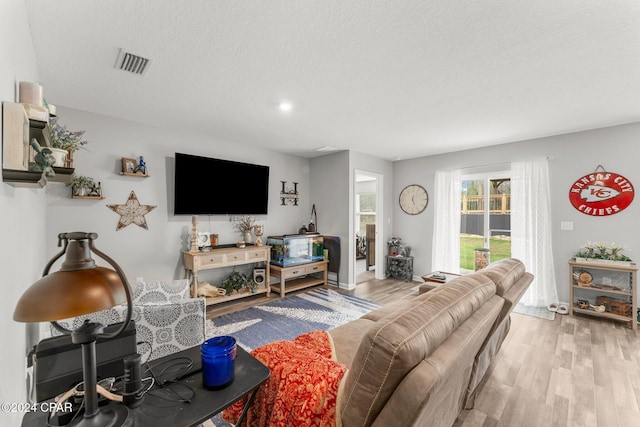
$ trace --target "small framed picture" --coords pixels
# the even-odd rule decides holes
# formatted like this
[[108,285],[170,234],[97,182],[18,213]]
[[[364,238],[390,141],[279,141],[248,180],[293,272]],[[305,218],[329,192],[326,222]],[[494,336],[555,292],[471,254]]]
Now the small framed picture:
[[208,232],[198,232],[197,243],[198,246],[200,250],[207,247],[211,246],[210,239],[210,233]]
[[122,161],[122,169],[123,173],[134,173],[137,163],[135,159],[129,158],[124,158],[123,156]]

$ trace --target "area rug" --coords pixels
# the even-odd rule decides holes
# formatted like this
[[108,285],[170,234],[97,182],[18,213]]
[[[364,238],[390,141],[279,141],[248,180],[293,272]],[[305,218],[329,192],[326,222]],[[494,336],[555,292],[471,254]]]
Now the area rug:
[[551,312],[545,307],[539,307],[527,306],[523,304],[519,303],[514,307],[513,312],[516,313],[521,314],[552,321],[555,319],[555,312]]
[[357,297],[343,294],[331,289],[319,288],[299,294],[275,300],[266,304],[208,320],[206,327],[206,337],[225,335],[233,336],[238,344],[242,346],[245,350],[250,351],[264,344],[281,339],[290,340],[303,333],[315,330],[329,330],[356,319],[381,306]]
[[[318,288],[299,294],[279,299],[272,302],[208,320],[206,326],[206,337],[225,335],[233,336],[238,344],[242,346],[245,350],[250,351],[262,345],[278,340],[291,340],[304,333],[319,329],[324,330],[329,330],[358,318],[367,313],[381,306],[354,296],[346,295],[330,289]],[[233,427],[217,414],[203,427]]]

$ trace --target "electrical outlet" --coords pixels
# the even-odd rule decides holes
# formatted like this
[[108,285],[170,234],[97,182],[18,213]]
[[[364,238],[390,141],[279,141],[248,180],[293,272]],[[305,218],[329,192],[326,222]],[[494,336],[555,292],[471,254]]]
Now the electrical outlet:
[[573,229],[574,223],[571,221],[561,221],[560,228],[562,230],[568,231],[572,231]]

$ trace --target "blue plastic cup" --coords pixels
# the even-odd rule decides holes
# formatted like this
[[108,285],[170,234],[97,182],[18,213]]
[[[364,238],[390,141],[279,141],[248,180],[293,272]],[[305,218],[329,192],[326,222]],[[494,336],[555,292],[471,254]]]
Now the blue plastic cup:
[[213,390],[223,388],[232,382],[234,378],[236,351],[236,339],[230,336],[221,336],[208,339],[201,346],[203,381],[203,386],[207,389]]

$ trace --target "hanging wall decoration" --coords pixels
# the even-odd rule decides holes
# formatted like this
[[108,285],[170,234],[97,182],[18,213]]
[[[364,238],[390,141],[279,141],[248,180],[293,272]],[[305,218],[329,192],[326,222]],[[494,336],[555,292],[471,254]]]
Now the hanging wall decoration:
[[157,207],[153,205],[141,205],[133,191],[132,190],[125,204],[117,205],[108,205],[106,206],[121,216],[117,225],[116,230],[117,231],[131,224],[135,224],[145,229],[148,229],[147,222],[144,216]]
[[634,196],[634,188],[630,181],[623,176],[616,173],[606,171],[600,164],[594,172],[584,176],[575,181],[570,188],[569,197],[570,201],[574,208],[586,215],[599,217],[613,215],[623,210],[629,206],[633,200]]
[[281,201],[281,205],[285,205],[287,204],[291,205],[298,206],[298,191],[297,187],[298,183],[293,181],[293,187],[286,188],[286,181],[281,181],[282,186],[280,196]]

